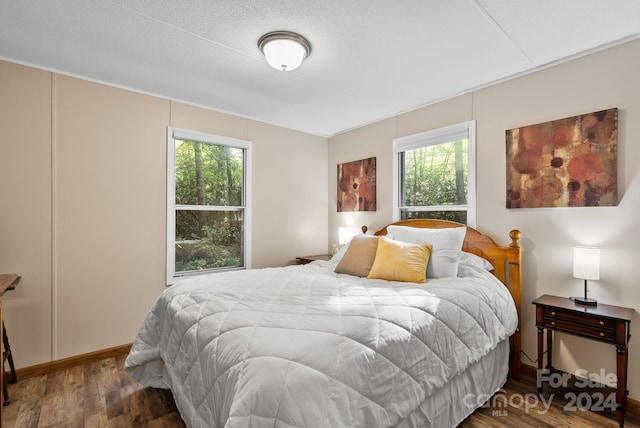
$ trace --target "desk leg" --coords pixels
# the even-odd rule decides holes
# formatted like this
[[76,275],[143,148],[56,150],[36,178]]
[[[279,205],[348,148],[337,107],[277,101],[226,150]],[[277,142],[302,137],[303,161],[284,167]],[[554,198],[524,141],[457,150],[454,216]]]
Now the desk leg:
[[537,330],[538,334],[537,340],[538,344],[538,357],[537,362],[538,360],[537,380],[538,394],[542,396],[543,390],[543,383],[542,379],[543,371],[544,337],[544,328],[538,326]]
[[11,383],[15,383],[18,381],[15,367],[12,354],[11,349],[5,327],[4,322],[2,322],[2,336],[4,348],[4,352],[7,356],[8,362],[9,362],[10,370],[12,377]]
[[[11,383],[17,383],[17,377],[12,355],[11,349],[5,327],[2,321],[2,330],[3,350],[2,361],[3,359],[2,369],[4,372],[4,362],[8,359],[12,376],[12,380]],[[5,406],[9,405],[11,401],[9,397],[7,383],[6,374],[3,373],[2,381],[3,393],[4,398],[2,405]]]
[[624,427],[624,412],[626,411],[627,403],[627,379],[628,357],[628,353],[626,347],[616,347],[617,351],[617,358],[616,362],[617,368],[617,387],[616,391],[617,413],[617,418],[619,427]]
[[547,329],[547,364],[546,368],[549,370],[549,374],[551,373],[552,369],[552,359],[553,337],[553,330],[549,329]]

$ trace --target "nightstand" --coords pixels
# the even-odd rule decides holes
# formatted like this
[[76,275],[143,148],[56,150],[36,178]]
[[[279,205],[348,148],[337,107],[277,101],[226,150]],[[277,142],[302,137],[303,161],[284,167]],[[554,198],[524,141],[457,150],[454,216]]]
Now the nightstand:
[[[626,409],[628,392],[627,388],[628,346],[630,335],[630,324],[634,310],[629,308],[600,304],[596,306],[586,306],[575,303],[572,299],[548,295],[544,295],[532,302],[536,307],[536,323],[538,334],[538,376],[542,375],[543,365],[544,330],[547,329],[547,364],[545,368],[550,372],[553,370],[552,359],[553,330],[613,345],[616,347],[617,355],[616,363],[617,369],[616,407],[619,426],[624,426],[624,413]],[[538,393],[543,394],[543,384],[539,380],[538,385]]]
[[329,254],[319,254],[321,255],[302,256],[296,257],[297,264],[307,264],[313,261],[326,261],[330,260],[333,256]]

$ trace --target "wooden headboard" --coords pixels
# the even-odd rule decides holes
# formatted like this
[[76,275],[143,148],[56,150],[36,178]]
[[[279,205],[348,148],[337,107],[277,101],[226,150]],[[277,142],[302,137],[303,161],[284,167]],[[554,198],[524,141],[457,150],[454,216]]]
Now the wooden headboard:
[[[414,219],[395,222],[392,225],[434,229],[443,228],[466,227],[467,229],[462,249],[467,252],[475,254],[488,260],[494,267],[493,273],[508,289],[515,303],[518,316],[518,327],[516,331],[510,338],[511,351],[509,376],[519,379],[521,374],[521,334],[520,330],[521,308],[521,246],[519,242],[521,234],[519,230],[513,230],[508,234],[512,242],[507,246],[500,246],[490,237],[485,235],[474,229],[463,224],[444,220],[420,219]],[[387,234],[387,226],[374,233],[379,236]],[[363,225],[362,231],[367,232],[367,227]]]

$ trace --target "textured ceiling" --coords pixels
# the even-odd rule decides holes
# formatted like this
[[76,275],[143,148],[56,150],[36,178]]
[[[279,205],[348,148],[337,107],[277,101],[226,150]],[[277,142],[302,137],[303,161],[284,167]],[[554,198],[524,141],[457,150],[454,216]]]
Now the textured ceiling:
[[[640,1],[634,0],[282,0],[0,0],[0,58],[210,108],[322,136],[329,136],[590,52],[640,37]],[[256,44],[261,35],[274,30],[292,30],[305,36],[312,44],[312,53],[295,72],[280,72],[269,67]]]

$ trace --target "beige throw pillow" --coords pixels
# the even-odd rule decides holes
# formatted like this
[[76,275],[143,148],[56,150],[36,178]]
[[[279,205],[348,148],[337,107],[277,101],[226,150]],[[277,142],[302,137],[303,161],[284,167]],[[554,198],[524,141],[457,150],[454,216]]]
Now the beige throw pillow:
[[335,269],[335,273],[341,273],[353,275],[361,277],[367,277],[369,273],[375,257],[378,243],[378,238],[374,236],[364,235],[358,235],[352,239],[347,250]]

